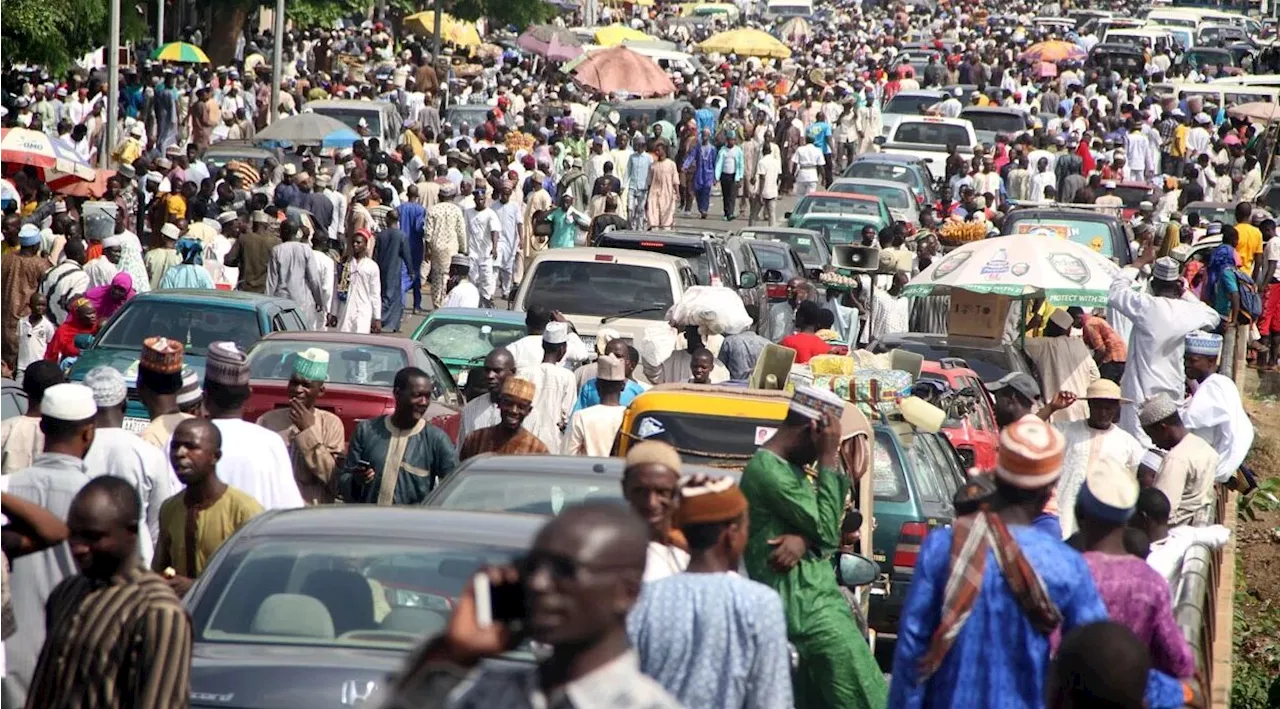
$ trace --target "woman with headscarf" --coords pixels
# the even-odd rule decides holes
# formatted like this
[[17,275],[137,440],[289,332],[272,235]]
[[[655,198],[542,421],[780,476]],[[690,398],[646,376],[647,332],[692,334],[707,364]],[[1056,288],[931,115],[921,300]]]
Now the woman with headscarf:
[[136,295],[133,285],[133,276],[127,272],[121,271],[114,276],[109,284],[94,287],[87,290],[85,296],[93,307],[99,319],[105,320],[110,318],[123,304]]
[[159,284],[159,289],[187,288],[196,289],[214,289],[215,285],[211,274],[203,265],[204,244],[196,238],[182,238],[174,246],[181,261],[166,270]]
[[87,296],[81,296],[74,299],[70,306],[70,315],[57,329],[46,350],[44,359],[58,364],[65,358],[79,357],[80,349],[75,343],[76,337],[83,334],[93,335],[97,332],[99,320],[97,312]]

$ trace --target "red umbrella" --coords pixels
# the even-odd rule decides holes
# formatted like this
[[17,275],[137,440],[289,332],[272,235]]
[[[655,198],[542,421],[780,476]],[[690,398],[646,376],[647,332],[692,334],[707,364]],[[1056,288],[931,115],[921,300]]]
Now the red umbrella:
[[82,162],[71,146],[56,138],[52,138],[41,132],[23,128],[0,128],[0,160],[5,166],[5,174],[10,174],[21,166],[30,166],[36,168],[42,180],[52,188],[94,178],[94,168]]
[[671,79],[655,61],[623,46],[619,46],[592,53],[574,69],[575,78],[581,84],[604,93],[624,93],[639,96],[657,96],[675,93],[675,87]]
[[116,170],[99,169],[94,179],[90,181],[79,181],[66,184],[53,189],[57,193],[69,196],[96,199],[101,197],[105,194],[108,180],[116,174]]

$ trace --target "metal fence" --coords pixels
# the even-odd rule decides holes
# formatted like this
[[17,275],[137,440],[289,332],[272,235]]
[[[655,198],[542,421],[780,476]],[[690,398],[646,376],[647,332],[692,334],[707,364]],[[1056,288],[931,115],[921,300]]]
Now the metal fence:
[[[1218,589],[1224,573],[1229,574],[1234,570],[1222,568],[1222,549],[1214,549],[1202,543],[1195,543],[1185,553],[1173,593],[1173,610],[1176,623],[1192,649],[1196,665],[1195,687],[1197,694],[1207,702],[1211,697],[1214,641],[1219,630],[1216,626]],[[1215,504],[1204,508],[1193,520],[1193,526],[1205,526],[1223,523],[1229,491],[1218,484]],[[1226,524],[1234,530],[1235,525]]]

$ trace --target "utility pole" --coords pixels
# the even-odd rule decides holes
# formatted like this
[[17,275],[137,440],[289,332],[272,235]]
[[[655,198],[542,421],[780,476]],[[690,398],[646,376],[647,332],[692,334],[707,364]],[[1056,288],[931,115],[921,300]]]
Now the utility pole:
[[[441,54],[442,40],[441,36],[442,28],[442,10],[440,4],[441,0],[434,0],[434,19],[433,42],[433,63],[437,63]],[[437,65],[432,67],[438,71]]]
[[280,100],[280,88],[282,80],[283,52],[283,35],[285,24],[285,0],[277,0],[273,26],[273,36],[274,44],[272,68],[271,103],[269,114],[269,121],[273,123],[277,120]]
[[100,150],[99,155],[100,168],[108,168],[117,139],[116,132],[118,117],[119,75],[120,71],[119,62],[121,12],[120,4],[121,0],[111,0],[110,11],[108,53],[107,61],[108,65],[109,81],[106,111],[107,115],[105,135],[105,143]]
[[157,50],[163,45],[164,41],[165,9],[165,0],[157,0],[157,15],[156,38]]

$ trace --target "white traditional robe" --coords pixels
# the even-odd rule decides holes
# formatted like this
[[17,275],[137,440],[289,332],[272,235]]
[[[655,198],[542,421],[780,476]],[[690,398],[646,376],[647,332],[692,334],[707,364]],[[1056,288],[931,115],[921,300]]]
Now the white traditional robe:
[[1084,420],[1075,420],[1055,425],[1065,438],[1065,446],[1062,470],[1056,489],[1056,502],[1064,539],[1076,532],[1075,507],[1079,492],[1088,471],[1095,461],[1104,456],[1121,463],[1134,475],[1146,449],[1134,437],[1115,424],[1104,430],[1095,429]]
[[172,471],[166,454],[144,441],[136,434],[120,428],[106,428],[98,427],[93,442],[84,458],[86,469],[91,476],[111,475],[130,482],[138,492],[142,507],[138,549],[145,566],[150,567],[155,542],[159,537],[160,505],[167,499],[181,490],[182,486]]
[[529,429],[552,451],[561,450],[564,430],[577,397],[576,377],[570,370],[555,364],[540,363],[531,367],[520,368],[516,375],[533,383],[535,390],[530,417],[535,420]]
[[[1142,402],[1162,392],[1177,400],[1182,399],[1185,389],[1183,358],[1185,336],[1194,330],[1215,328],[1220,318],[1216,311],[1201,302],[1161,297],[1133,290],[1133,280],[1123,272],[1113,281],[1109,291],[1109,306],[1133,323],[1128,343],[1128,358],[1121,384],[1123,396],[1134,402]],[[1120,426],[1144,444],[1149,440],[1138,425],[1137,405],[1121,406]]]
[[89,287],[91,288],[110,284],[113,278],[119,273],[119,269],[117,265],[110,262],[106,256],[100,256],[91,260],[85,264],[83,269],[89,280]]
[[1218,452],[1220,457],[1215,481],[1226,482],[1242,464],[1252,445],[1255,433],[1254,427],[1243,407],[1239,391],[1232,380],[1220,374],[1211,374],[1197,386],[1196,393],[1182,403],[1180,412],[1183,421],[1189,430],[1205,440]]
[[381,320],[382,314],[381,281],[379,267],[373,259],[366,257],[348,263],[347,267],[352,269],[348,281],[348,290],[345,300],[340,299],[335,289],[334,301],[330,312],[338,313],[338,331],[369,334],[373,318]]
[[238,419],[212,419],[223,437],[222,458],[217,462],[216,472],[220,480],[253,496],[265,510],[300,508],[305,504],[294,477],[292,462],[280,434],[259,425]]
[[1079,397],[1073,405],[1064,410],[1056,412],[1051,419],[1055,423],[1083,420],[1088,417],[1088,404],[1083,398],[1089,385],[1100,377],[1097,365],[1092,356],[1092,352],[1080,337],[1062,336],[1058,337],[1026,337],[1024,348],[1026,353],[1039,370],[1044,389],[1043,394],[1045,401],[1051,401],[1060,391],[1067,391]]

